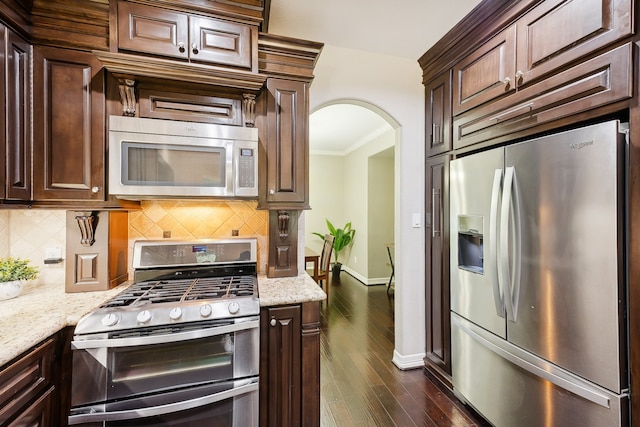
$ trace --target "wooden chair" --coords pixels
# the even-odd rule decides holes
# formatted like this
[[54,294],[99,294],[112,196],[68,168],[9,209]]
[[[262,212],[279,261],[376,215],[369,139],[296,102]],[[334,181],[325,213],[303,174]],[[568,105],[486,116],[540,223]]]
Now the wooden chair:
[[327,296],[327,306],[329,302],[329,278],[330,264],[333,247],[334,240],[334,236],[325,233],[323,247],[320,258],[320,264],[318,270],[317,283],[322,287],[321,283],[324,279],[325,284],[324,289]]

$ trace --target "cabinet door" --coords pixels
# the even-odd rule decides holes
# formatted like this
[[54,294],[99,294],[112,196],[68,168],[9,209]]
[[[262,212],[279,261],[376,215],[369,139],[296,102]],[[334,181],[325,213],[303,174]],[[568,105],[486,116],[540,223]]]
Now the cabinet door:
[[510,26],[483,45],[478,49],[457,63],[453,69],[453,113],[456,115],[487,102],[513,92],[516,87],[514,80],[516,59],[516,26]]
[[188,42],[188,15],[170,10],[121,1],[118,4],[118,48],[121,49],[187,59],[189,55]]
[[6,198],[10,200],[29,200],[31,196],[31,147],[30,78],[31,46],[24,40],[11,31],[7,31],[6,56],[6,154]]
[[[5,81],[6,56],[5,49],[6,31],[8,31],[1,23],[0,25],[0,98],[0,129],[2,129],[0,132],[0,158],[6,159],[7,125],[6,105],[4,100],[6,99],[6,86]],[[0,162],[0,199],[4,199],[6,196],[6,162]]]
[[532,81],[579,58],[628,35],[632,34],[632,0],[548,0],[541,3],[517,21],[517,68],[519,77],[518,86]]
[[563,119],[576,121],[593,118],[595,108],[630,98],[633,93],[632,89],[633,67],[632,63],[633,45],[626,44],[605,53],[545,79],[535,84],[519,89],[516,99],[502,99],[454,118],[453,123],[453,143],[455,150],[494,138],[504,137],[515,132],[526,131],[530,134],[544,125]]
[[446,72],[441,75],[426,85],[425,90],[426,110],[426,132],[428,145],[427,150],[428,156],[440,154],[451,150],[451,72]]
[[190,36],[189,40],[190,60],[206,62],[235,66],[250,69],[252,65],[252,55],[254,48],[252,50],[252,32],[250,26],[211,18],[189,16],[189,28]]
[[261,181],[266,183],[266,191],[261,191],[261,201],[266,201],[267,207],[289,207],[299,209],[304,209],[308,208],[308,113],[308,83],[278,79],[268,79],[267,86],[266,139],[263,143],[266,153],[266,178]]
[[105,79],[101,64],[91,53],[56,48],[36,47],[34,51],[34,143],[34,200],[104,200],[106,123],[105,116]]
[[426,287],[426,348],[425,367],[451,385],[450,317],[449,276],[449,250],[448,175],[449,155],[432,158],[427,161],[426,174],[427,179],[426,186],[429,192],[427,199],[427,208],[431,219],[430,226],[426,227]]
[[301,307],[297,305],[264,309],[261,314],[261,350],[260,385],[260,425],[272,427],[293,427],[300,426],[301,408]]

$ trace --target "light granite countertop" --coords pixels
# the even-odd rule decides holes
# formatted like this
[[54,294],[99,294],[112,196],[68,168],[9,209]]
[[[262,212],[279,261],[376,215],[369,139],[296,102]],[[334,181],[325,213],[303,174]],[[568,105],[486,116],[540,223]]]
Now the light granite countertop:
[[[0,301],[0,367],[63,328],[76,325],[80,318],[124,290],[131,282],[126,282],[108,291],[65,293],[64,284],[38,285],[28,283],[20,296],[9,300]],[[323,301],[327,295],[306,272],[295,277],[274,279],[263,276],[258,277],[260,305],[265,306],[285,305],[311,301]]]

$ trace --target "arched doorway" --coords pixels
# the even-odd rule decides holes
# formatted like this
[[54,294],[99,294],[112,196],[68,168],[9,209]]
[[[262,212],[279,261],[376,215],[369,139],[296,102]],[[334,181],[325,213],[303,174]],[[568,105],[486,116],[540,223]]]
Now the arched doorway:
[[344,99],[321,105],[310,114],[309,126],[310,134],[309,188],[311,210],[305,213],[305,233],[306,245],[319,252],[322,241],[313,232],[325,233],[327,229],[325,220],[329,219],[336,227],[342,227],[350,221],[357,234],[352,245],[339,256],[345,270],[366,285],[385,284],[389,281],[391,267],[388,257],[387,246],[392,245],[395,238],[395,151],[398,123],[377,106],[361,101]]

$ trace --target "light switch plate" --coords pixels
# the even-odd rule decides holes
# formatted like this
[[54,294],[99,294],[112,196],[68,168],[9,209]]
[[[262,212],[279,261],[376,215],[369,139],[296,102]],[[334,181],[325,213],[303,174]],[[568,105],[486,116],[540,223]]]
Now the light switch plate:
[[412,218],[412,227],[415,228],[420,228],[421,226],[421,217],[420,213],[413,213]]

